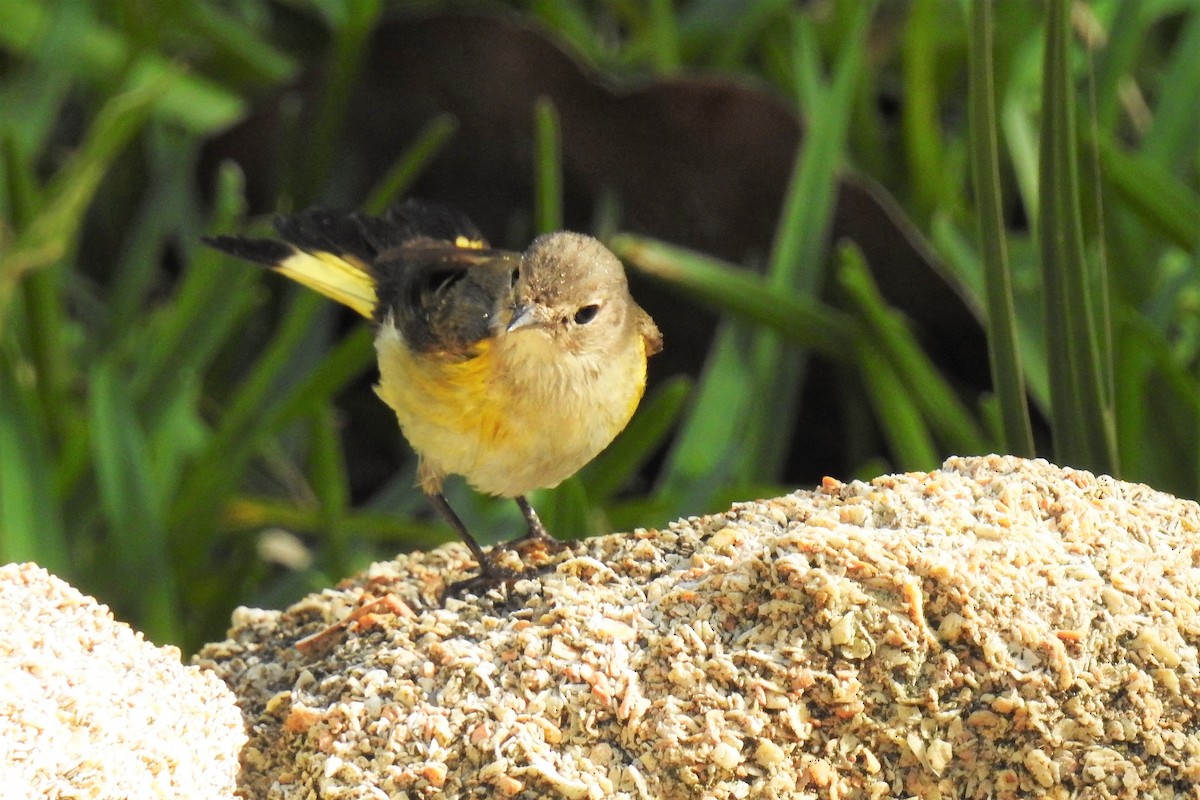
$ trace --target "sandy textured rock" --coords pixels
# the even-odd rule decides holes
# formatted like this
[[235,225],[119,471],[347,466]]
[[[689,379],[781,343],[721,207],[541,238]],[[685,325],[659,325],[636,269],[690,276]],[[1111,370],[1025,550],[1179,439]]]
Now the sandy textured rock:
[[153,646],[123,623],[115,622],[108,609],[33,564],[0,566],[0,798],[67,798],[71,800],[164,798],[216,800],[233,797],[239,747],[246,739],[234,697],[214,675],[182,665],[177,648]]
[[[1200,683],[1196,652],[1200,639],[1200,507],[1140,486],[1015,458],[950,459],[940,471],[843,484],[829,479],[819,490],[735,506],[728,514],[678,522],[665,531],[599,538],[579,545],[545,576],[481,598],[435,603],[444,581],[462,578],[466,554],[458,545],[376,566],[338,590],[311,597],[282,613],[240,610],[229,641],[208,646],[200,658],[234,686],[253,729],[241,784],[247,796],[277,798],[561,797],[566,798],[1173,798],[1200,797]],[[364,617],[360,628],[323,654],[305,656],[292,642],[349,613],[370,593],[398,595],[400,614]]]

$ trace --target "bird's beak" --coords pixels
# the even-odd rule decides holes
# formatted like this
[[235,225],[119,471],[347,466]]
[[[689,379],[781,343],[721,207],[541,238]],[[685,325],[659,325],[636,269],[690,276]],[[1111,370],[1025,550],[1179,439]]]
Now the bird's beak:
[[541,322],[534,305],[519,305],[514,307],[511,319],[506,327],[506,332],[510,333],[517,330],[537,325]]

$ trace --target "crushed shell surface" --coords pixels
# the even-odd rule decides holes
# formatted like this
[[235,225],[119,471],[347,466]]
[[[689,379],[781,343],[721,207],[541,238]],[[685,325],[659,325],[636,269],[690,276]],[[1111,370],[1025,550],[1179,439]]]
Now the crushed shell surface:
[[[474,565],[458,544],[376,565],[341,587],[308,598],[283,612],[239,610],[228,641],[206,647],[199,662],[226,679],[239,695],[252,735],[243,757],[242,793],[255,798],[838,798],[1200,798],[1200,507],[1139,486],[1035,461],[994,457],[949,459],[941,470],[845,484],[829,478],[815,491],[738,505],[726,514],[680,521],[663,530],[602,537],[577,544],[542,576],[439,607],[437,595]],[[379,617],[321,653],[303,656],[292,643],[390,591],[414,613]]]
[[246,738],[234,696],[213,674],[182,664],[178,648],[155,646],[125,624],[115,620],[109,609],[33,563],[0,566],[0,798],[86,800],[170,798],[212,800],[234,797],[239,749]]

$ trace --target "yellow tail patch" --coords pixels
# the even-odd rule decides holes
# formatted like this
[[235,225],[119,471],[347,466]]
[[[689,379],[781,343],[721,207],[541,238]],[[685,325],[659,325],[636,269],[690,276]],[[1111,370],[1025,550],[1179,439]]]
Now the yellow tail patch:
[[309,253],[297,250],[294,254],[273,267],[275,271],[352,309],[368,319],[372,318],[377,301],[374,282],[365,264],[355,258],[325,252]]
[[459,248],[480,250],[484,249],[488,246],[485,241],[470,238],[463,235],[458,235],[454,241],[454,245]]

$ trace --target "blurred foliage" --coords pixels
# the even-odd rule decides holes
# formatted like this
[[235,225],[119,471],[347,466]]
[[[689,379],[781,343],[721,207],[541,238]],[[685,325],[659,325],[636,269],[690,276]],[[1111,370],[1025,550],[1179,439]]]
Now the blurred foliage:
[[[683,0],[646,3],[526,0],[515,8],[520,19],[543,26],[597,75],[634,82],[701,71],[756,81],[790,102],[806,124],[781,206],[773,244],[745,266],[622,230],[619,198],[599,198],[596,228],[637,273],[720,315],[711,343],[667,337],[667,349],[709,348],[698,375],[659,375],[626,433],[576,477],[534,499],[551,528],[574,535],[662,524],[677,515],[710,512],[739,497],[785,491],[799,476],[789,467],[796,430],[827,427],[850,477],[892,469],[933,469],[945,455],[998,451],[1037,454],[1193,497],[1200,495],[1200,139],[1200,3],[1190,0],[980,3],[922,0],[900,3]],[[390,554],[451,539],[411,488],[413,460],[391,426],[384,445],[389,478],[353,478],[374,457],[342,436],[347,417],[363,413],[373,367],[369,330],[348,324],[324,301],[199,247],[201,234],[247,229],[242,173],[231,164],[212,167],[205,148],[266,97],[280,97],[280,134],[269,142],[279,174],[277,209],[347,195],[339,165],[366,42],[387,15],[439,3],[386,5],[378,0],[147,2],[143,0],[0,0],[0,487],[0,559],[36,561],[108,603],[153,639],[193,647],[220,634],[234,604],[277,605]],[[930,355],[926,326],[889,305],[857,244],[829,240],[839,180],[853,168],[880,184],[988,330],[994,390],[980,390]],[[552,229],[564,220],[563,120],[548,98],[534,109],[525,231]],[[441,114],[396,148],[393,164],[356,203],[375,212],[411,189],[457,131],[457,120]],[[454,485],[451,499],[471,527],[495,541],[518,529],[514,510]],[[828,422],[805,414],[817,363],[826,364],[839,415]],[[317,88],[296,95],[288,90],[312,68],[323,76]]]

